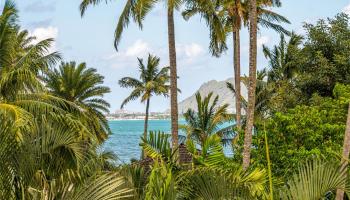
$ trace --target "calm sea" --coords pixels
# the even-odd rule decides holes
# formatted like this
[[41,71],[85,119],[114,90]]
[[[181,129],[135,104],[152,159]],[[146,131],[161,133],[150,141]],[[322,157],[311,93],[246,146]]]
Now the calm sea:
[[[119,159],[119,163],[129,163],[131,158],[140,159],[141,149],[139,145],[140,141],[140,137],[143,135],[144,125],[144,120],[118,120],[116,121],[109,121],[109,125],[111,129],[112,133],[104,145],[104,149],[116,153]],[[171,130],[170,120],[149,120],[149,131],[162,131],[170,134]],[[224,150],[225,154],[228,156],[232,155],[232,151],[230,147],[225,147]],[[179,121],[179,124],[184,124],[186,121]]]
[[[112,133],[108,139],[105,143],[104,146],[106,150],[112,151],[117,154],[121,162],[126,162],[126,163],[130,162],[130,159],[134,158],[139,159],[141,151],[139,144],[140,142],[140,138],[143,134],[144,124],[144,120],[119,120],[115,121],[109,121],[109,123]],[[170,120],[149,120],[149,131],[163,131],[167,133],[171,132]],[[180,121],[180,123],[184,123],[184,121]]]

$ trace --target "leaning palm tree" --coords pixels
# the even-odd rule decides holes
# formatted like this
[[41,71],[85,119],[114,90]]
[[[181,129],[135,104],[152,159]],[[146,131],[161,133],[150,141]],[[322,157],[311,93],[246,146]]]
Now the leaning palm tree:
[[[247,26],[249,21],[248,16],[249,12],[248,5],[249,5],[246,1],[236,0],[218,0],[214,1],[210,0],[201,1],[187,1],[187,10],[183,12],[183,16],[187,20],[196,13],[200,14],[207,22],[210,32],[210,46],[209,48],[213,55],[218,56],[224,51],[227,50],[226,42],[228,33],[232,32],[233,42],[233,60],[235,87],[236,118],[237,128],[241,127],[241,95],[240,62],[240,31],[243,26]],[[279,0],[270,0],[266,1],[258,0],[258,24],[262,27],[270,28],[280,33],[290,33],[277,23],[289,23],[289,21],[284,17],[266,8],[266,7],[275,6],[279,7],[281,4]]]
[[146,67],[142,59],[138,58],[140,75],[140,79],[135,78],[131,77],[125,77],[119,80],[119,86],[126,88],[132,88],[133,90],[129,96],[122,102],[121,107],[122,108],[129,102],[138,98],[141,98],[141,103],[146,102],[145,120],[144,129],[144,138],[147,138],[148,121],[149,113],[150,100],[152,96],[157,95],[162,95],[166,97],[168,96],[170,86],[168,85],[169,79],[169,67],[164,67],[159,69],[159,64],[160,58],[153,56],[149,54]]
[[109,88],[101,85],[103,82],[104,77],[97,73],[95,68],[87,68],[85,63],[76,64],[75,62],[70,62],[68,63],[61,63],[60,68],[47,72],[47,75],[44,79],[47,87],[51,93],[66,100],[74,103],[80,107],[89,118],[87,123],[91,129],[95,132],[97,137],[101,142],[105,140],[110,132],[108,122],[103,114],[109,111],[110,104],[101,98],[106,94],[110,92]]
[[[168,46],[169,50],[170,72],[170,90],[171,112],[171,121],[172,139],[172,143],[174,147],[178,146],[178,106],[177,95],[178,91],[177,82],[178,77],[177,74],[177,62],[176,55],[175,34],[174,15],[174,11],[179,9],[182,2],[181,0],[174,0],[170,1],[165,1],[167,9],[168,33]],[[124,30],[129,24],[132,19],[142,29],[144,17],[155,7],[156,3],[162,2],[162,0],[127,0],[126,4],[119,19],[115,32],[115,38],[114,43],[116,50],[118,46],[121,39],[122,34]],[[82,0],[80,7],[82,17],[86,10],[89,5],[96,5],[102,2],[101,0]]]

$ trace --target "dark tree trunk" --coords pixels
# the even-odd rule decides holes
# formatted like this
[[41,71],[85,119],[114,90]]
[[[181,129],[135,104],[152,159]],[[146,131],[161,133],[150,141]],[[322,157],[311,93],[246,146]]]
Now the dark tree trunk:
[[[143,136],[146,140],[147,136],[148,130],[148,125],[149,111],[150,99],[147,99],[146,104],[145,118],[144,121],[144,132]],[[141,155],[141,159],[147,158],[145,157],[147,156],[144,150],[142,149]]]
[[170,88],[171,110],[171,121],[172,143],[172,148],[173,150],[177,149],[178,143],[178,112],[177,91],[178,93],[177,86],[177,75],[176,56],[175,37],[174,22],[173,9],[169,8],[168,9],[168,40],[169,50],[170,72],[170,82],[171,86]]
[[236,30],[233,34],[234,48],[234,76],[235,88],[236,94],[235,92],[236,108],[236,124],[239,131],[241,128],[241,86],[240,81],[241,83],[240,74],[240,32],[239,28],[236,28]]
[[147,138],[148,125],[149,111],[150,99],[147,99],[146,104],[145,120],[144,121],[144,138]]
[[252,139],[252,134],[254,122],[255,99],[256,83],[256,76],[257,54],[257,7],[256,0],[250,0],[249,18],[250,28],[250,43],[249,66],[249,76],[248,99],[248,107],[246,117],[247,115],[247,122],[246,126],[244,142],[243,159],[243,169],[247,169],[250,164],[251,149]]
[[[349,157],[350,149],[350,105],[349,103],[348,112],[348,113],[346,125],[346,130],[344,136],[343,146],[342,161],[341,159],[342,167],[343,169],[348,166],[348,161],[347,161]],[[343,200],[344,198],[344,191],[338,189],[337,191],[336,200]]]

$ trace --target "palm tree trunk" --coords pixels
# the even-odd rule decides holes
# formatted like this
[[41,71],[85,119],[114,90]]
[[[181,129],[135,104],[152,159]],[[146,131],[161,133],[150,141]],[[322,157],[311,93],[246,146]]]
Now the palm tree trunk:
[[145,118],[144,125],[144,138],[147,138],[148,120],[149,116],[149,111],[150,99],[147,99],[146,106]]
[[[347,159],[349,158],[350,148],[350,105],[349,103],[348,112],[348,113],[346,125],[346,129],[344,137],[343,146],[343,150],[341,164],[342,162],[342,168],[343,168],[347,167],[348,163]],[[343,200],[344,198],[344,191],[338,189],[337,191],[336,200]]]
[[172,8],[168,8],[168,40],[169,50],[170,72],[170,88],[171,110],[171,120],[172,142],[172,148],[173,150],[177,149],[178,143],[178,111],[177,94],[178,90],[177,89],[177,75],[176,56],[175,37],[173,9]]
[[257,54],[257,9],[256,0],[250,0],[249,23],[250,21],[250,44],[249,67],[249,75],[248,98],[248,108],[246,116],[247,116],[247,122],[246,126],[244,142],[243,159],[243,169],[247,169],[250,164],[251,149],[252,139],[252,134],[254,122],[255,99],[256,81],[256,76]]
[[[150,99],[148,98],[146,102],[146,110],[145,114],[144,127],[144,134],[143,136],[146,140],[147,136],[148,125],[149,111]],[[142,148],[142,158],[141,156],[142,160],[144,157],[145,159],[147,155],[146,155],[144,150]]]
[[235,84],[235,90],[236,90],[235,94],[235,98],[236,102],[235,101],[236,107],[236,125],[239,131],[241,128],[241,86],[240,81],[241,83],[240,76],[240,32],[239,28],[236,28],[236,30],[233,34],[234,46],[234,74],[235,80],[234,78]]

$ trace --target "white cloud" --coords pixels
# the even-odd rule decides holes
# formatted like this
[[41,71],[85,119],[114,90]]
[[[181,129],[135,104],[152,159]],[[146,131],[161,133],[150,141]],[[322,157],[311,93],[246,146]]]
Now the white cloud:
[[[59,28],[50,26],[48,27],[40,27],[36,28],[32,31],[30,32],[30,36],[32,36],[36,37],[36,40],[33,42],[36,43],[43,40],[51,38],[56,39],[58,35],[58,29]],[[51,52],[56,51],[56,42],[54,41],[49,51]]]
[[[157,56],[161,58],[161,63],[168,63],[168,46],[153,46],[149,43],[143,40],[139,39],[125,49],[118,52],[113,53],[104,57],[103,60],[111,64],[109,65],[114,68],[123,68],[133,66],[137,66],[137,57],[147,59],[148,54],[150,53]],[[205,49],[199,44],[195,43],[183,44],[179,43],[176,45],[177,49],[177,59],[178,63],[185,66],[189,65],[193,66],[196,62],[197,63],[201,61],[198,61],[202,59],[199,57],[205,53]]]
[[58,34],[58,29],[59,28],[50,26],[48,27],[40,27],[33,30],[31,34],[36,37],[37,41],[46,40],[44,39],[53,38],[57,38]]
[[257,40],[257,45],[259,49],[262,45],[267,44],[270,40],[270,38],[266,36],[261,36],[263,37],[259,37]]
[[113,53],[112,54],[105,57],[104,56],[104,60],[111,60],[116,59],[126,61],[132,60],[130,59],[136,60],[137,57],[143,57],[153,52],[152,49],[148,43],[140,39],[138,39],[130,46],[125,50],[123,50]]
[[192,43],[188,44],[177,44],[177,51],[178,59],[181,60],[185,61],[189,63],[190,63],[201,55],[203,55],[205,51],[203,47],[200,45],[196,43]]
[[342,12],[346,13],[346,14],[350,15],[350,4],[347,5],[347,6],[343,8]]
[[189,57],[196,57],[200,55],[204,52],[203,48],[199,44],[193,43],[192,44],[186,45],[184,45],[184,51],[186,56]]
[[159,50],[158,53],[154,53],[149,43],[140,39],[137,39],[133,44],[129,46],[124,50],[124,49],[106,56],[103,59],[104,61],[111,62],[111,67],[118,68],[130,67],[130,65],[135,66],[137,66],[137,58],[146,58],[146,56],[150,53],[159,56]]
[[151,50],[148,43],[139,39],[131,46],[126,50],[125,55],[128,56],[134,57],[141,56],[146,54]]

